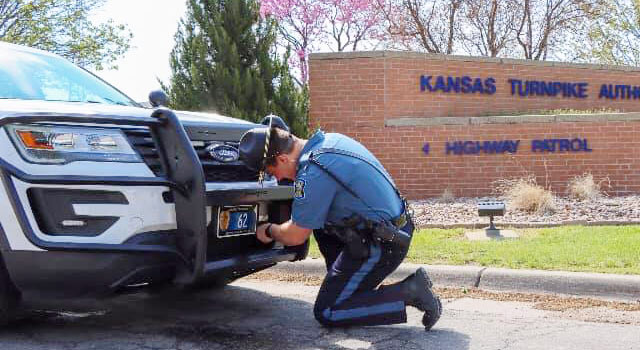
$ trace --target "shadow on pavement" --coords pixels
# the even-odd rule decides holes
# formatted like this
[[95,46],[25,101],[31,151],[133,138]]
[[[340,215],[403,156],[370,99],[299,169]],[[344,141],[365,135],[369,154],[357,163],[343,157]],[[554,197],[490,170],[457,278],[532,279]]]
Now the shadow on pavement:
[[67,300],[54,302],[45,300],[26,300],[28,310],[24,317],[0,332],[0,348],[25,342],[42,344],[42,348],[30,345],[30,349],[47,349],[53,344],[75,348],[92,347],[102,349],[142,348],[167,349],[183,348],[224,349],[408,349],[469,349],[469,339],[467,335],[448,329],[435,329],[428,333],[421,327],[407,325],[332,329],[323,328],[313,319],[312,304],[302,300],[274,296],[258,290],[231,285],[220,289],[197,291],[166,290],[155,294],[143,293],[117,296],[113,298],[97,300]]

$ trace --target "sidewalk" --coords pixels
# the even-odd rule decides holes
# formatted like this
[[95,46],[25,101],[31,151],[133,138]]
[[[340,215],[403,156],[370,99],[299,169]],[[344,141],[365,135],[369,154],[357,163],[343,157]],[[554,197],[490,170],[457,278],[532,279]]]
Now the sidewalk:
[[[574,272],[511,269],[471,266],[429,265],[423,265],[404,263],[389,277],[394,280],[402,279],[421,266],[425,268],[436,286],[463,287],[475,287],[488,290],[530,293],[548,293],[631,302],[640,302],[640,276]],[[279,264],[269,269],[273,272],[279,271],[283,273],[324,276],[326,272],[324,260],[309,258],[303,261],[291,263],[287,262]]]

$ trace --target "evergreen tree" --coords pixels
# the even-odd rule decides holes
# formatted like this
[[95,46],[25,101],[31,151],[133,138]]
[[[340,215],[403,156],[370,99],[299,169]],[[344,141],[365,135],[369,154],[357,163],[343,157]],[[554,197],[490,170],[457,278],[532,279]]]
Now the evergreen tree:
[[308,114],[309,102],[308,85],[305,84],[302,88],[298,87],[288,65],[285,63],[289,61],[290,53],[290,49],[288,49],[282,61],[275,61],[278,77],[277,86],[274,95],[274,113],[283,117],[295,135],[305,137],[308,132]]
[[278,114],[286,120],[297,135],[306,136],[306,124],[307,104],[304,91],[293,85],[289,70],[277,57],[275,51],[275,24],[272,20],[260,20],[258,3],[254,0],[189,0],[186,18],[182,20],[175,37],[176,45],[171,54],[170,62],[172,73],[169,86],[163,86],[168,92],[172,107],[177,109],[200,110],[209,110],[213,109],[222,114],[252,121],[258,121],[270,113]]

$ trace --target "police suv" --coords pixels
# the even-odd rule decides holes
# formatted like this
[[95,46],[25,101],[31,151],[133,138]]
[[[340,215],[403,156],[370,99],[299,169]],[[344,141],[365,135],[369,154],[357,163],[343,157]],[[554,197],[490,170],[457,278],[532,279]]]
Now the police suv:
[[260,183],[257,173],[249,170],[238,159],[238,143],[242,134],[257,124],[213,114],[174,112],[165,108],[144,108],[110,85],[59,56],[42,51],[0,42],[0,322],[5,322],[25,291],[56,297],[95,295],[160,284],[195,285],[220,285],[283,261],[304,259],[308,246],[288,247],[261,244],[254,236],[258,221],[282,222],[289,218],[293,191],[269,176]]

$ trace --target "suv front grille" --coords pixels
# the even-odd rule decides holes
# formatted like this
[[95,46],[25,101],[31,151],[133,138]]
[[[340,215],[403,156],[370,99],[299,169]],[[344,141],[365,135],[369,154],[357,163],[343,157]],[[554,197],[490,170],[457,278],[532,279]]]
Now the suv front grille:
[[[206,147],[212,142],[196,142],[194,148],[202,164],[206,182],[232,182],[257,181],[259,174],[247,168],[242,162],[238,161],[227,163],[216,162],[207,152]],[[164,176],[164,174],[156,147],[150,132],[148,129],[123,129],[131,144],[156,176]],[[237,148],[239,142],[222,142]]]

